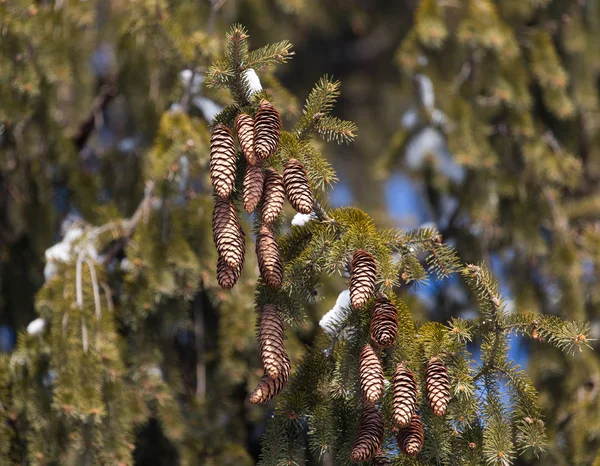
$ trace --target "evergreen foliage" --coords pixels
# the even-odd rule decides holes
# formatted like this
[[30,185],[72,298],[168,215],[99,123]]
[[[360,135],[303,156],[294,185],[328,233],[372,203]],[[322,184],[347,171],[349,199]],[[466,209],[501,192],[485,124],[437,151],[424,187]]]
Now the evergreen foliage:
[[[10,323],[23,330],[33,313],[33,296],[39,329],[20,332],[14,352],[0,355],[0,464],[61,465],[132,464],[253,465],[249,447],[259,434],[249,426],[269,416],[260,451],[260,465],[349,464],[361,414],[359,357],[371,337],[371,314],[382,295],[397,309],[396,341],[388,348],[374,346],[385,373],[384,391],[376,406],[385,421],[384,454],[393,465],[466,464],[506,465],[536,460],[578,465],[598,461],[598,355],[579,351],[590,345],[591,327],[582,320],[594,318],[599,294],[581,264],[598,265],[597,192],[597,65],[587,52],[598,43],[598,16],[591,2],[541,1],[419,1],[414,24],[396,53],[402,72],[417,84],[419,125],[397,131],[378,168],[389,169],[422,127],[441,131],[455,158],[469,173],[461,186],[445,182],[427,166],[423,171],[433,194],[459,193],[461,212],[442,233],[432,226],[409,230],[388,229],[357,207],[329,208],[328,196],[338,177],[321,141],[348,144],[356,138],[357,126],[332,114],[340,95],[340,82],[326,75],[315,84],[303,108],[272,72],[295,55],[288,40],[251,50],[247,29],[235,24],[223,35],[214,16],[225,2],[171,2],[151,0],[101,2],[0,0],[0,249],[2,308]],[[273,103],[284,121],[279,147],[264,165],[281,173],[289,158],[303,164],[315,202],[305,225],[288,227],[286,210],[274,209],[273,227],[284,267],[281,289],[272,289],[256,278],[257,260],[247,252],[243,271],[232,290],[222,291],[210,229],[213,200],[209,172],[210,132],[221,122],[233,131],[237,114],[255,115],[263,98]],[[272,411],[242,403],[261,378],[254,312],[274,303],[287,324],[286,345],[293,370]],[[350,307],[326,338],[309,326],[319,299],[347,274],[354,251],[366,250],[377,264],[376,291],[363,310]],[[405,289],[452,277],[469,288],[478,310],[475,316],[442,322],[415,321]],[[423,447],[416,459],[400,453],[393,418],[393,376],[401,362],[413,373],[418,386],[417,410],[424,427]],[[248,8],[268,28],[278,23],[274,9],[295,13],[280,28],[295,21],[327,30],[343,8],[306,0],[290,2],[231,2],[226,7]],[[498,284],[484,264],[474,265],[488,250],[503,251],[516,247],[513,271],[516,311],[501,297]],[[431,357],[440,357],[449,373],[451,399],[445,416],[437,417],[427,403],[426,366]],[[508,356],[511,334],[529,338],[538,357],[525,373]],[[245,161],[238,153],[237,183],[232,189],[232,200],[240,205]],[[213,120],[198,103],[207,98],[225,107]],[[241,217],[242,230],[259,232],[260,204],[253,218]],[[559,283],[559,299],[550,299],[539,275]],[[430,76],[436,91],[435,106],[426,97],[422,76]],[[107,128],[132,147],[103,139]],[[264,89],[252,88],[250,72],[257,72]],[[98,69],[90,74],[88,57]],[[246,235],[246,252],[254,237]]]

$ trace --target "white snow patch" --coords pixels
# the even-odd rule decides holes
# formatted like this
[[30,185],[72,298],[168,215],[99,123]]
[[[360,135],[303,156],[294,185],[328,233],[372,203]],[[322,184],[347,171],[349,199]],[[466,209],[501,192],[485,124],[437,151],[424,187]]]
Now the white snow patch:
[[349,290],[344,290],[339,295],[333,308],[326,313],[321,319],[319,323],[320,327],[324,330],[326,334],[332,338],[338,334],[340,324],[344,321],[348,314],[350,306],[350,295]]
[[303,226],[311,220],[315,219],[316,217],[315,213],[311,212],[310,214],[305,214],[297,213],[292,220],[291,225],[294,226]]
[[250,68],[242,73],[244,78],[248,84],[250,89],[251,95],[257,92],[262,91],[263,87],[262,86],[259,78],[254,69]]
[[26,329],[28,334],[31,335],[41,335],[44,331],[46,325],[46,321],[42,318],[37,318],[28,324],[27,329]]

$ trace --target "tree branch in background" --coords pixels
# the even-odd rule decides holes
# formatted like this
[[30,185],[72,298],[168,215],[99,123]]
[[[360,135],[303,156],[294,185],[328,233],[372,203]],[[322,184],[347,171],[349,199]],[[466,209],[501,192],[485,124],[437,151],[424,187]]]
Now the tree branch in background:
[[96,127],[96,121],[98,114],[104,110],[112,100],[116,97],[118,93],[116,86],[111,79],[110,81],[100,87],[100,91],[97,97],[94,99],[92,107],[89,112],[87,117],[81,122],[76,132],[71,139],[78,151],[81,151],[86,145],[89,139]]

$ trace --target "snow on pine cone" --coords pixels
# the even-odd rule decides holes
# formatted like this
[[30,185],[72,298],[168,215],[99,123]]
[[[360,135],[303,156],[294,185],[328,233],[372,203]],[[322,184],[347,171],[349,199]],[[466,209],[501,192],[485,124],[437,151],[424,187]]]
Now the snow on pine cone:
[[394,304],[386,297],[382,296],[377,299],[374,305],[370,323],[371,338],[379,345],[385,347],[393,345],[396,339],[398,327],[398,311]]
[[450,383],[447,371],[441,359],[437,357],[432,357],[427,364],[425,376],[427,399],[429,405],[436,416],[444,416],[450,399]]
[[306,171],[303,165],[298,160],[291,158],[286,164],[284,169],[283,178],[286,195],[290,203],[295,210],[303,214],[310,214],[313,209],[313,196]]
[[277,379],[283,374],[287,377],[290,371],[290,361],[285,350],[284,341],[284,323],[275,306],[271,304],[265,304],[262,309],[259,336],[260,355],[262,364],[266,374],[273,379]]
[[410,421],[409,425],[399,430],[397,434],[397,440],[399,448],[404,454],[415,457],[418,455],[423,447],[424,439],[424,431],[423,424],[420,418],[417,414],[413,414]]
[[367,252],[362,250],[358,250],[354,252],[352,259],[350,275],[350,283],[349,287],[351,299],[351,303],[354,308],[362,308],[369,300],[373,294],[375,289],[376,276],[377,270],[375,261],[371,255]]
[[240,146],[247,161],[250,165],[254,165],[258,162],[254,147],[254,121],[252,117],[244,113],[240,113],[235,120],[235,128]]
[[281,176],[275,169],[270,168],[266,170],[263,195],[262,214],[262,221],[266,224],[271,224],[276,220],[282,210],[285,198],[285,193],[282,174]]
[[392,401],[392,412],[394,424],[399,427],[405,427],[410,423],[412,416],[416,411],[417,403],[417,385],[413,373],[407,369],[404,362],[397,364],[392,381],[393,396]]
[[225,199],[230,196],[235,184],[236,168],[236,151],[233,137],[230,130],[224,125],[219,122],[214,129],[211,137],[210,150],[210,174],[212,183],[217,196]]
[[260,274],[264,282],[271,288],[280,288],[283,277],[283,265],[281,259],[279,248],[272,232],[267,225],[262,225],[259,230],[256,241],[256,251]]
[[252,213],[262,198],[264,183],[264,169],[259,165],[253,165],[247,164],[246,167],[243,182],[243,190],[242,195],[244,207],[247,213]]
[[381,446],[383,442],[384,432],[384,421],[382,415],[373,404],[364,404],[359,423],[358,432],[353,444],[351,452],[351,459],[355,462],[363,462],[367,461],[374,456]]
[[383,392],[384,376],[382,365],[378,357],[373,348],[370,344],[366,344],[361,352],[359,359],[359,376],[361,393],[364,399],[372,403],[378,400],[381,396]]
[[241,268],[244,260],[245,248],[245,240],[244,233],[239,222],[235,208],[232,202],[228,200],[217,198],[215,202],[213,213],[213,238],[219,256],[230,268],[235,269]]
[[279,143],[280,135],[282,126],[279,113],[271,103],[264,99],[260,102],[259,107],[254,119],[254,150],[256,155],[259,160],[263,160],[271,156],[275,151]]
[[253,392],[250,396],[249,401],[253,404],[262,404],[266,403],[279,394],[286,384],[288,379],[286,374],[282,373],[280,377],[276,379],[273,379],[267,375],[264,375]]
[[243,256],[241,265],[235,268],[231,268],[220,256],[217,263],[217,280],[220,286],[224,289],[228,290],[232,288],[237,282],[241,273],[242,268],[243,264]]

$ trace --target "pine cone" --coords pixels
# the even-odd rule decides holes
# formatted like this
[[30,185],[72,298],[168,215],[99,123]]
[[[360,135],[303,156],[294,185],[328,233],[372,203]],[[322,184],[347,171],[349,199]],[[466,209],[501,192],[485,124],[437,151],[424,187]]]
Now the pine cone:
[[218,254],[229,267],[233,269],[241,269],[244,260],[245,248],[245,242],[244,233],[239,222],[235,208],[232,202],[222,199],[216,198],[213,214],[213,237]]
[[231,268],[220,256],[217,265],[217,279],[220,286],[224,289],[228,290],[232,288],[237,282],[239,278],[243,264],[243,257],[242,259],[242,263],[239,267],[235,268]]
[[413,373],[406,368],[403,362],[397,365],[392,381],[393,391],[393,395],[392,406],[394,423],[399,427],[406,427],[411,421],[412,415],[416,412],[417,398],[417,385]]
[[359,423],[358,432],[353,444],[351,452],[351,459],[355,462],[361,462],[368,461],[377,451],[381,446],[383,442],[384,430],[384,424],[383,417],[373,404],[366,404],[363,408]]
[[426,383],[427,401],[436,416],[444,416],[450,399],[450,383],[447,371],[441,359],[437,357],[432,357],[429,361],[427,365],[425,377]]
[[297,159],[290,159],[286,164],[284,169],[283,178],[286,195],[290,203],[295,210],[303,214],[310,214],[313,209],[313,196],[304,166]]
[[367,252],[362,250],[358,250],[353,253],[351,267],[349,292],[350,290],[351,303],[354,308],[362,308],[369,300],[374,293],[377,269],[375,261],[371,255]]
[[262,167],[258,165],[252,165],[248,164],[246,167],[243,183],[243,202],[246,212],[252,213],[258,204],[263,195],[264,179],[264,172]]
[[391,462],[386,456],[385,452],[381,449],[379,449],[375,454],[372,459],[372,466],[391,466]]
[[424,441],[424,431],[423,424],[420,418],[417,414],[413,414],[409,425],[398,432],[397,437],[398,446],[403,453],[410,456],[416,457],[422,449]]
[[211,137],[210,150],[210,174],[213,186],[217,195],[222,198],[228,198],[233,190],[235,184],[236,166],[236,152],[233,137],[230,130],[224,125],[220,123],[215,127]]
[[257,162],[257,158],[254,149],[254,121],[251,116],[241,112],[235,119],[235,128],[237,135],[238,141],[242,149],[242,151],[247,161],[251,165],[255,165]]
[[283,177],[273,169],[270,168],[266,170],[264,188],[262,212],[262,221],[266,224],[271,224],[276,220],[280,213],[284,204],[285,194],[283,182]]
[[273,105],[264,98],[260,103],[259,107],[254,119],[254,147],[255,153],[258,159],[263,160],[271,156],[275,151],[279,143],[280,135],[282,126],[279,114]]
[[279,379],[273,379],[266,375],[262,377],[258,385],[250,396],[249,401],[253,404],[262,404],[266,403],[279,394],[287,383],[287,375],[283,372]]
[[280,288],[283,277],[283,267],[279,250],[277,243],[270,228],[266,225],[262,225],[257,236],[256,243],[256,251],[260,273],[263,280],[270,288]]
[[288,376],[290,371],[290,362],[285,350],[284,341],[284,324],[275,306],[267,303],[263,308],[261,316],[261,321],[259,333],[260,357],[266,374],[273,379],[277,379],[282,375]]
[[386,347],[393,345],[396,339],[398,327],[398,311],[392,302],[386,297],[381,297],[376,300],[373,310],[371,321],[371,337],[378,345]]
[[381,396],[383,391],[384,377],[383,369],[380,361],[372,346],[370,344],[366,344],[361,352],[359,360],[359,371],[360,387],[363,398],[372,403],[379,399]]

